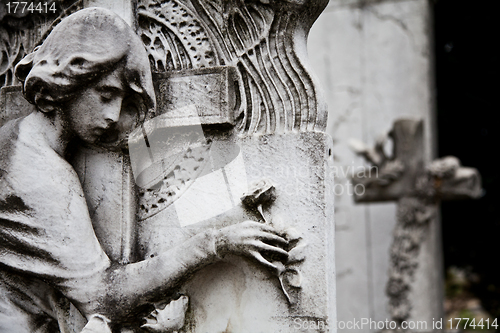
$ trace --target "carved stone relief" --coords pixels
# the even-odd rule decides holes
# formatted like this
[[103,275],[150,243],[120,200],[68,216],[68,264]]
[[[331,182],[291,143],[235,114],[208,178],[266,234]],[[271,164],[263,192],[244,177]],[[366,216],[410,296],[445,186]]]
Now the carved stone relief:
[[324,131],[326,124],[326,108],[319,99],[315,84],[304,64],[302,40],[297,35],[306,34],[315,19],[326,5],[327,1],[251,1],[235,0],[227,1],[205,0],[182,1],[176,0],[140,0],[138,7],[140,33],[147,48],[153,70],[162,71],[209,67],[221,65],[236,67],[238,85],[237,94],[238,105],[235,115],[240,133],[280,133],[292,131]]

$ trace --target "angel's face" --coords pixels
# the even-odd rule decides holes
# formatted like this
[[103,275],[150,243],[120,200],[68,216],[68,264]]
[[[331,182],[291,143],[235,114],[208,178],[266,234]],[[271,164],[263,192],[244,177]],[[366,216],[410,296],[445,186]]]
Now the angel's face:
[[75,136],[88,143],[94,143],[112,126],[117,123],[119,119],[123,101],[125,97],[125,90],[124,85],[121,79],[121,70],[118,69],[103,77],[96,83],[86,88],[66,105],[66,114],[70,129]]

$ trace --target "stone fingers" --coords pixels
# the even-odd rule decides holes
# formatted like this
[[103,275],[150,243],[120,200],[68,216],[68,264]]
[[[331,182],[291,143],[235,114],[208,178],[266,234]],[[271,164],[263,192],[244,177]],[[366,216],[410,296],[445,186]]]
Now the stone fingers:
[[256,246],[259,250],[260,251],[266,251],[273,252],[281,256],[285,259],[289,258],[288,257],[288,252],[279,247],[275,246],[259,241],[260,242],[255,243],[255,248]]
[[278,267],[273,264],[267,260],[262,256],[260,252],[253,250],[248,252],[259,262],[263,265],[271,269],[275,272],[277,272],[279,271]]
[[288,242],[285,237],[284,233],[279,231],[274,227],[271,225],[259,222],[251,221],[246,221],[241,224],[249,227],[256,228],[260,230],[269,234],[268,238],[275,237],[272,239],[274,240],[288,244]]

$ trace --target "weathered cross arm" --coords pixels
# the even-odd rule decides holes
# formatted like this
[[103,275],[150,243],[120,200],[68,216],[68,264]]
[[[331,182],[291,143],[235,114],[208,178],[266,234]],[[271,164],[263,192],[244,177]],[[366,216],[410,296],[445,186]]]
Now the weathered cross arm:
[[[394,122],[393,127],[387,136],[379,138],[374,148],[370,148],[360,141],[351,140],[352,149],[371,163],[372,172],[359,174],[361,175],[352,178],[354,185],[362,184],[366,191],[354,194],[355,202],[371,202],[394,201],[406,196],[421,196],[438,200],[452,200],[472,198],[478,198],[481,194],[481,182],[479,172],[473,168],[462,167],[459,160],[454,157],[446,157],[434,161],[429,165],[425,167],[423,133],[423,121],[412,119],[399,119]],[[389,137],[393,142],[393,151],[392,156],[386,156],[382,146]]]

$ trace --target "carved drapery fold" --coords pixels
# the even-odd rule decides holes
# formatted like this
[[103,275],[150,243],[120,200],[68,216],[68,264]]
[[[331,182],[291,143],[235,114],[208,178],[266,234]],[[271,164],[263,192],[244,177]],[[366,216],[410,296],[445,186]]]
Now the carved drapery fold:
[[304,47],[308,31],[315,19],[326,5],[328,0],[295,1],[207,0],[140,0],[138,5],[139,31],[148,50],[153,70],[164,71],[191,69],[218,66],[232,66],[237,69],[238,97],[235,114],[239,131],[244,134],[265,133],[282,133],[292,131],[321,131],[325,130],[327,113],[325,108],[318,101],[318,94],[312,78],[299,54],[298,49]]

